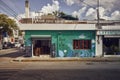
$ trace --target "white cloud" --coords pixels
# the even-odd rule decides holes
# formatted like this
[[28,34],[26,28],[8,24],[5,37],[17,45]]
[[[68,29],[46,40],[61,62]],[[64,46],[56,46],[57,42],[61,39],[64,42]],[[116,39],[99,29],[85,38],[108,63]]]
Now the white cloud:
[[120,11],[114,11],[111,15],[110,19],[113,20],[120,20]]
[[77,15],[80,20],[83,19],[91,19],[89,20],[97,18],[96,17],[96,10],[92,8],[87,9],[87,7],[82,7],[80,10],[76,11],[75,10],[72,14],[75,18]]
[[[93,8],[88,8],[88,9],[85,7],[81,8],[80,10],[76,11],[75,11],[71,14],[75,17],[78,16],[80,20],[85,19],[92,20],[97,19],[97,10]],[[112,13],[109,15],[107,15],[108,13],[104,7],[99,7],[99,15],[101,19],[112,20],[120,20],[120,11],[117,10]]]
[[114,9],[114,7],[119,7],[119,5],[116,5],[116,2],[120,2],[120,0],[102,0],[101,2],[100,0],[100,5],[106,9],[106,10],[110,11]]
[[106,13],[105,8],[101,7],[99,7],[99,15],[101,19],[105,19],[108,20],[109,18],[110,17],[106,16],[107,12]]
[[86,16],[88,16],[94,14],[96,10],[92,8],[89,8],[87,12],[86,11]]
[[[110,14],[110,16],[108,16],[106,10],[105,12],[105,8],[101,7],[99,9],[99,15],[101,19],[112,20],[120,20],[120,11],[117,10]],[[97,18],[97,14],[96,9],[91,8],[90,7],[86,13],[86,17],[85,15],[86,19],[91,19],[89,20],[93,19],[96,19]]]
[[[99,0],[100,2],[100,18],[105,19],[112,19],[117,20],[115,19],[119,20],[118,19],[120,20],[120,15],[119,17],[120,13],[120,7],[119,3],[120,5],[120,0]],[[97,6],[97,0],[65,0],[66,4],[70,6],[71,5],[75,4],[82,5],[84,8],[86,5],[87,9],[87,12],[83,11],[82,12],[86,13],[84,14],[78,11],[75,11],[71,14],[75,16],[76,16],[77,14],[80,19],[83,18],[80,16],[82,16],[87,19],[96,19],[96,9],[95,9]],[[82,1],[84,2],[81,2]]]
[[[99,9],[100,14],[100,18],[108,20],[108,19],[111,20],[120,20],[120,8],[119,8],[120,6],[118,6],[118,3],[120,3],[120,0],[100,0],[100,4],[101,6],[99,7],[100,11]],[[94,8],[82,5],[84,7],[80,8],[77,12],[77,10],[72,13],[72,14],[74,17],[78,17],[80,20],[83,19],[87,19],[91,20],[92,18],[92,20],[97,18],[96,8]],[[39,14],[41,15],[44,14],[53,13],[55,11],[59,11],[60,8],[59,3],[57,0],[52,0],[53,3],[51,4],[48,3],[47,5],[43,6],[41,10],[38,12],[43,12]],[[71,5],[76,3],[79,2],[81,3],[79,4],[84,4],[82,3],[78,0],[63,0],[68,4],[66,5]],[[84,2],[93,6],[96,6],[97,3],[95,2],[98,0],[84,0]],[[38,13],[32,12],[30,13],[30,17],[33,17],[38,16]],[[22,16],[20,17],[25,18],[25,14],[21,14],[18,16]],[[114,13],[112,9],[115,8],[113,9],[118,8],[118,10],[114,10]],[[117,5],[114,5],[115,4]]]
[[[120,0],[99,0],[100,4],[100,6],[104,8],[105,11],[102,11],[106,14],[105,15],[111,15],[112,12],[116,10],[119,11],[120,11]],[[88,7],[95,8],[97,7],[97,0],[64,0],[66,4],[70,6],[74,4],[78,4],[79,5]],[[82,1],[83,1],[83,2],[82,3]],[[89,5],[90,5],[90,6],[89,7]],[[106,13],[107,12],[109,13]],[[100,13],[100,15],[101,15],[101,14]],[[104,16],[104,17],[105,17],[106,16]]]
[[76,12],[75,10],[72,14],[72,16],[77,17],[79,17],[78,14],[77,10]]
[[[94,7],[97,6],[97,0],[65,0],[66,4],[69,5],[75,4],[84,5],[84,6],[87,5],[88,7],[92,6]],[[116,8],[120,8],[119,7],[120,0],[98,0],[100,1],[100,5],[106,9],[107,10],[111,10],[116,7]],[[82,1],[83,1],[83,2],[82,3]],[[90,5],[91,6],[89,6],[89,5]]]
[[82,16],[85,12],[87,8],[85,7],[81,8],[80,10],[76,11],[75,10],[72,14],[75,18],[77,16],[79,19],[83,17]]
[[36,16],[37,16],[39,15],[34,12],[30,12],[30,17],[33,18]]
[[39,11],[42,12],[44,14],[53,13],[54,11],[58,11],[60,7],[59,6],[59,2],[55,0],[53,0],[53,4],[51,6],[48,2],[47,6],[43,6],[41,10]]
[[[45,7],[44,5],[41,10],[38,11],[41,13],[31,12],[30,13],[30,18],[35,18],[35,16],[40,16],[44,14],[53,13],[54,11],[58,11],[60,7],[59,6],[59,2],[56,0],[52,0],[53,3],[51,4],[48,3]],[[25,14],[19,14],[21,15],[17,15],[23,18],[25,18]]]
[[[85,4],[82,2],[85,2],[87,4],[92,5],[90,6],[97,5],[97,0],[65,0],[66,4],[71,5],[79,2],[83,4]],[[101,5],[103,5],[107,6],[112,4],[113,3],[117,2],[115,1],[120,1],[118,0],[99,0]],[[112,3],[110,4],[108,4],[106,5],[106,3]]]
[[16,17],[20,18],[18,17],[25,18],[25,14],[20,14]]
[[[91,20],[97,19],[97,10],[93,8],[89,8],[88,11],[87,11],[85,16],[87,20],[88,19],[90,20],[93,19]],[[101,19],[105,19],[108,20],[109,18],[110,17],[106,16],[107,12],[106,13],[105,8],[101,7],[99,7],[99,16]]]
[[96,10],[92,8],[89,8],[86,13],[85,16],[85,18],[91,20],[96,19]]
[[65,1],[67,5],[71,5],[75,3],[76,0],[65,0]]

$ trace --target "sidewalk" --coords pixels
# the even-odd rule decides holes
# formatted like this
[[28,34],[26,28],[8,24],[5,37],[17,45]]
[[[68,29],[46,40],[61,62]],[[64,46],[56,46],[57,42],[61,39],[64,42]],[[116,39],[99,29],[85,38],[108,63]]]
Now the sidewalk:
[[89,57],[84,58],[76,57],[57,57],[53,58],[49,56],[51,55],[42,55],[38,57],[24,57],[26,54],[23,52],[19,51],[19,49],[15,48],[10,48],[12,49],[8,49],[0,50],[0,54],[1,58],[0,56],[1,60],[3,58],[7,59],[5,58],[8,58],[13,61],[18,62],[34,62],[49,61],[49,62],[56,61],[75,61],[90,62],[120,62],[120,56],[112,57],[93,57],[87,58]]
[[16,48],[9,48],[7,49],[1,49],[0,52],[2,52],[8,50],[8,51],[11,50],[16,50]]
[[19,57],[17,58],[16,58],[12,61],[21,62],[39,62],[43,61],[41,62],[45,61],[49,62],[58,61],[75,61],[88,62],[120,62],[120,57],[101,57],[89,58],[85,58],[71,57],[66,57],[60,58],[62,57],[50,58],[51,57],[47,58],[49,57],[44,58],[38,57]]

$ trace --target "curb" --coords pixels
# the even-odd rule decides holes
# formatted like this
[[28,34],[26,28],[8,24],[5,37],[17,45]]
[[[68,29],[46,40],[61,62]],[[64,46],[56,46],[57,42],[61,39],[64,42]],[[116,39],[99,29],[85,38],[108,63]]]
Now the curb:
[[10,48],[8,49],[1,49],[0,51],[2,52],[8,50],[19,50],[16,48]]
[[42,59],[28,58],[19,58],[12,60],[15,62],[59,62],[68,61],[66,62],[70,61],[74,61],[87,62],[120,62],[120,59],[108,59],[110,58],[107,59],[103,58],[105,59],[101,58],[56,58]]

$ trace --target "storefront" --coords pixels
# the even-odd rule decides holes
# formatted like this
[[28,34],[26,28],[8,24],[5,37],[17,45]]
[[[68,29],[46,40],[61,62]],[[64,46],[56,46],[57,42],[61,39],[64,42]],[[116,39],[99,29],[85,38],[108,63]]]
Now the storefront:
[[33,48],[32,46],[33,52],[33,56],[47,55],[50,55],[51,51],[50,52],[51,48],[51,35],[31,35],[31,37]]
[[102,54],[104,57],[115,56],[120,56],[120,30],[119,29],[117,30],[111,29],[113,30],[101,30],[97,31],[97,36],[101,37],[102,41],[101,43],[102,45],[100,49],[102,49],[101,52],[102,50]]
[[[33,56],[50,55],[52,57],[94,57],[95,55],[95,34],[96,36],[95,25],[93,24],[79,24],[76,26],[72,26],[67,24],[63,25],[64,27],[58,24],[59,25],[54,24],[50,27],[52,28],[48,28],[48,24],[44,24],[44,28],[43,30],[43,27],[34,27],[34,29],[30,29],[30,27],[29,26],[29,30],[25,29],[25,41],[26,49],[28,50],[27,53],[29,56]],[[57,25],[58,26],[60,27],[58,29]],[[41,25],[42,26],[43,26],[43,24]],[[56,27],[54,27],[55,25]],[[83,27],[85,28],[82,28]]]

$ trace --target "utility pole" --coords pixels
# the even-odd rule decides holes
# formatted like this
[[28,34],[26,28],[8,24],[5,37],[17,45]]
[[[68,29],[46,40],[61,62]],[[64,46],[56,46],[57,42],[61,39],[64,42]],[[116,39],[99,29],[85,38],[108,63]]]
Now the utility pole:
[[100,5],[99,0],[97,0],[97,29],[101,29],[100,24],[100,18],[99,11],[99,7]]
[[100,16],[99,12],[100,2],[99,1],[101,0],[97,0],[97,23],[96,27],[97,25],[96,35],[96,56],[103,57],[104,56],[103,51],[103,36],[98,34],[97,33],[99,31],[101,30],[99,29],[103,29],[102,28],[100,24]]

